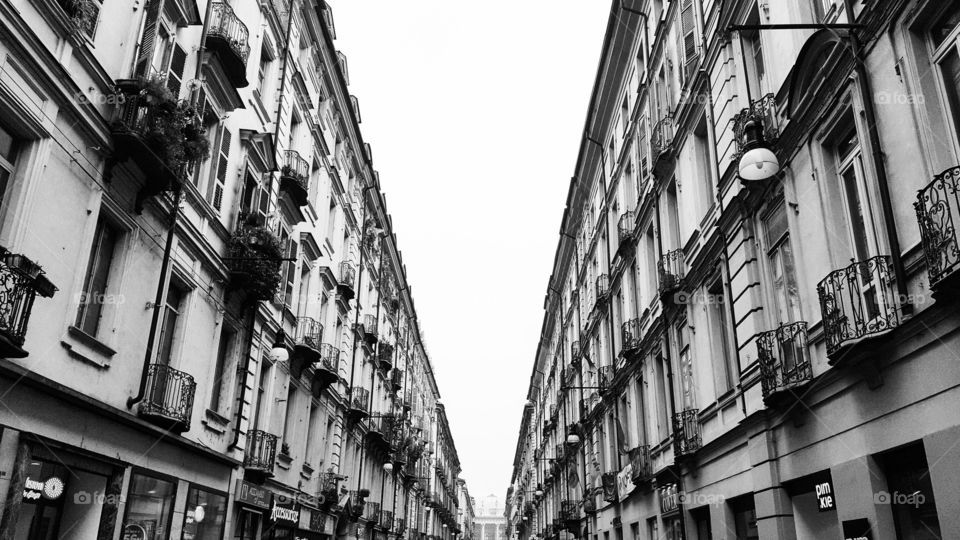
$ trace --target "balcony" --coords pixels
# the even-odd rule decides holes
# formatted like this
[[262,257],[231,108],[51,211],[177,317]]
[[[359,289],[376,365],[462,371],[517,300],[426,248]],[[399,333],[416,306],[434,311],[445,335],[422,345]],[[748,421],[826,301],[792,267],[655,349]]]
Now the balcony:
[[[862,358],[861,354],[876,349],[878,339],[899,326],[901,318],[894,276],[889,256],[876,256],[832,272],[818,284],[817,288],[820,304],[829,364],[834,365],[843,359]],[[858,355],[850,355],[856,349]]]
[[670,295],[681,290],[683,284],[684,274],[684,256],[682,250],[678,249],[665,253],[658,262],[659,291],[662,301],[669,303],[676,303],[676,298],[670,298]]
[[782,325],[776,329],[757,335],[758,356],[764,401],[771,406],[789,398],[812,380],[812,372],[807,345],[807,322],[798,322],[790,324]]
[[44,275],[41,267],[23,255],[10,253],[0,246],[0,358],[24,358],[29,354],[23,347],[34,302],[37,294],[46,297],[52,297],[57,289]]
[[349,261],[340,262],[339,271],[339,277],[337,287],[339,295],[348,301],[353,299],[355,295],[356,269]]
[[601,478],[604,502],[616,502],[617,497],[616,480],[617,472],[613,471],[602,473]]
[[698,409],[687,409],[680,412],[675,413],[673,417],[674,457],[676,462],[691,458],[701,447],[701,433],[698,413]]
[[600,274],[596,280],[596,296],[594,306],[596,308],[603,306],[610,297],[610,284],[609,276],[606,274]]
[[376,315],[372,314],[365,314],[362,319],[362,323],[358,329],[361,332],[363,341],[371,346],[377,343],[378,335],[378,323]]
[[402,537],[406,531],[406,523],[405,518],[399,518],[399,517],[395,519],[394,530],[398,537]]
[[393,392],[397,392],[401,391],[403,387],[403,383],[404,371],[394,367],[390,374],[391,388]]
[[394,350],[394,346],[387,342],[381,341],[378,347],[377,353],[378,363],[378,367],[385,372],[389,371],[393,366]]
[[579,341],[573,341],[571,344],[571,363],[574,365],[579,365],[582,358],[582,354],[583,350]]
[[115,150],[108,164],[105,175],[108,181],[112,174],[112,166],[131,158],[144,175],[144,184],[137,193],[134,210],[141,212],[145,201],[163,192],[177,188],[182,182],[193,164],[209,156],[209,143],[199,114],[189,103],[177,101],[162,79],[151,79],[146,81],[134,80],[116,80],[116,87],[123,100],[119,100],[116,115],[110,125]]
[[366,519],[368,523],[368,526],[373,526],[377,525],[379,521],[380,509],[380,504],[376,502],[367,502],[365,506],[365,510],[363,514],[364,519]]
[[636,232],[636,211],[630,210],[621,215],[618,222],[618,245],[617,254],[623,256],[628,255],[635,248]]
[[603,393],[609,392],[613,387],[616,374],[616,367],[613,365],[607,365],[605,366],[601,366],[598,370],[598,378],[600,390]]
[[338,484],[342,477],[333,472],[325,472],[320,475],[319,501],[321,509],[327,510],[331,507],[339,502],[339,491]]
[[296,151],[287,149],[284,153],[284,159],[280,174],[280,188],[282,193],[288,194],[297,206],[303,206],[307,204],[308,200],[308,193],[310,168],[309,163]]
[[743,153],[745,137],[745,128],[750,121],[757,122],[762,127],[764,141],[772,147],[777,141],[780,133],[780,128],[774,94],[770,93],[752,102],[750,107],[744,109],[734,117],[734,137],[736,145],[736,150],[733,156],[733,161],[738,161]]
[[311,383],[311,392],[315,398],[319,398],[326,389],[339,380],[340,349],[326,343],[319,344],[319,355]]
[[192,376],[162,364],[151,364],[148,369],[145,397],[139,404],[138,413],[144,419],[164,429],[177,433],[181,433],[190,430],[193,402],[196,389],[196,384]]
[[358,420],[364,418],[369,414],[370,396],[370,392],[366,388],[358,387],[353,387],[350,393],[350,397],[348,407],[348,412],[353,420]]
[[247,443],[243,461],[244,471],[247,478],[257,483],[261,483],[267,478],[273,477],[278,437],[274,435],[261,430],[252,430],[247,433]]
[[960,289],[960,271],[960,242],[958,242],[958,227],[960,227],[960,167],[955,167],[945,171],[934,177],[933,181],[918,193],[918,200],[914,204],[918,217],[930,286],[935,296],[948,292],[954,298]]
[[366,500],[370,493],[369,489],[362,489],[358,490],[352,490],[348,492],[351,503],[351,511],[350,516],[351,520],[355,522],[356,520],[365,515],[365,509],[368,504],[374,504],[372,503],[367,503]]
[[246,65],[250,52],[248,28],[236,15],[231,6],[222,2],[215,2],[211,9],[211,14],[206,42],[206,47],[217,55],[230,82],[237,88],[244,88],[249,85],[246,76]]
[[229,241],[228,248],[229,256],[224,259],[230,275],[230,289],[244,293],[249,301],[254,302],[272,299],[279,290],[283,252],[280,240],[258,215],[240,216],[238,226]]
[[668,115],[655,125],[651,133],[651,139],[652,159],[654,166],[654,171],[661,175],[667,168],[668,163],[672,160],[673,154],[674,124],[672,116]]
[[383,531],[388,531],[392,530],[394,523],[393,512],[386,510],[381,510],[379,517],[379,526]]
[[632,319],[623,323],[621,327],[622,341],[622,352],[624,356],[629,355],[638,351],[641,344],[641,327],[639,319]]
[[631,479],[634,485],[640,485],[648,483],[653,479],[653,472],[652,459],[650,453],[650,447],[646,444],[629,450],[629,455],[632,471]]
[[563,500],[561,503],[560,517],[563,522],[563,526],[568,530],[573,531],[578,531],[578,527],[580,519],[580,500]]
[[369,428],[366,435],[368,446],[374,453],[385,453],[389,452],[389,445],[392,440],[395,421],[394,415],[384,414],[386,415],[374,415],[369,418]]
[[322,337],[323,327],[318,321],[309,317],[299,317],[295,320],[297,324],[294,334],[294,344],[293,351],[290,357],[290,368],[293,378],[299,379],[305,368],[319,361],[320,355],[320,342]]

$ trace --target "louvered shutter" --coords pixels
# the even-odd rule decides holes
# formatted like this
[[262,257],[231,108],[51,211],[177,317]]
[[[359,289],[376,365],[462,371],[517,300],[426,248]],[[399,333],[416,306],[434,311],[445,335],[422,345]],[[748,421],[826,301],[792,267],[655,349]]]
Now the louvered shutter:
[[231,133],[224,127],[222,132],[217,159],[217,168],[212,194],[211,203],[214,208],[219,211],[222,206],[222,201],[225,188],[228,171],[228,166],[230,146],[232,138]]
[[179,98],[187,55],[184,49],[175,43],[171,57],[170,66],[168,71],[167,86],[175,98]]
[[649,149],[646,131],[646,117],[642,116],[639,120],[637,133],[639,158],[638,177],[638,186],[645,184],[649,171]]
[[262,175],[262,181],[258,196],[259,202],[258,200],[259,212],[265,217],[269,212],[272,187],[272,175],[268,173]]
[[155,49],[159,25],[159,18],[163,5],[163,0],[148,0],[146,7],[145,20],[139,47],[134,73],[138,77],[145,77],[149,75],[149,69],[151,60]]
[[683,0],[680,17],[681,43],[683,54],[683,69],[688,76],[692,75],[692,70],[698,61],[697,36],[693,0]]

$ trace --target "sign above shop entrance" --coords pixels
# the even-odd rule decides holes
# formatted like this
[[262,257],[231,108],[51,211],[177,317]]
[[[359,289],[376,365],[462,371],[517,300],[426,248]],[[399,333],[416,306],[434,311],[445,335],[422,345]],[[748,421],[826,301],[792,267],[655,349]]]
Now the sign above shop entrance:
[[816,495],[818,499],[818,510],[821,512],[832,511],[836,509],[836,506],[831,481],[825,481],[816,485],[815,488]]
[[843,521],[842,525],[844,540],[873,540],[872,531],[868,519],[862,518],[859,519]]

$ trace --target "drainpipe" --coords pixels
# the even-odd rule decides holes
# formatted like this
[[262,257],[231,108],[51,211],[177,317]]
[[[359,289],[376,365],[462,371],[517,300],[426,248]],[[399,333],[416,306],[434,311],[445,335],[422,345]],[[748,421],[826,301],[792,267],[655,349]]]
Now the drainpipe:
[[129,410],[136,404],[142,401],[145,395],[147,379],[154,348],[161,307],[165,300],[166,286],[172,252],[172,245],[179,216],[179,206],[183,190],[178,186],[175,190],[175,194],[172,209],[172,214],[166,240],[161,266],[149,332],[146,350],[142,367],[138,392],[135,396],[128,398],[126,404]]
[[[906,285],[906,279],[892,203],[888,178],[883,152],[880,142],[875,109],[869,76],[864,64],[859,40],[852,30],[849,35],[852,52],[855,60],[855,72],[860,80],[857,86],[864,108],[870,141],[872,162],[876,171],[884,222],[891,253],[891,259],[897,284],[898,294],[901,300],[901,312],[906,315],[913,313],[913,306],[910,302]],[[852,23],[854,18],[853,4],[852,0],[844,0],[844,8],[848,18]]]

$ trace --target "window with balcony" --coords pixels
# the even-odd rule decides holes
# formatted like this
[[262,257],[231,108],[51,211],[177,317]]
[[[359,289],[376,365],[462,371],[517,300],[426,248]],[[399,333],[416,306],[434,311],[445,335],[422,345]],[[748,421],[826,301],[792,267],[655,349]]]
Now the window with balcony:
[[170,365],[174,355],[179,332],[182,324],[181,317],[185,312],[187,291],[177,283],[171,281],[166,297],[160,329],[158,359],[158,363],[166,366]]
[[223,394],[223,389],[227,381],[224,380],[226,372],[226,366],[231,355],[234,339],[237,333],[230,328],[224,327],[221,332],[215,360],[213,376],[211,380],[211,394],[209,406],[210,410],[217,412],[225,412],[229,403],[229,398]]
[[101,215],[97,223],[86,272],[75,325],[88,335],[96,337],[99,331],[104,307],[107,303],[107,292],[110,285],[110,276],[121,233],[105,216]]
[[657,426],[658,440],[665,440],[671,433],[671,425],[670,420],[671,412],[669,408],[668,392],[672,392],[667,377],[669,372],[666,364],[667,360],[664,356],[659,354],[655,356],[654,369],[654,376],[655,392],[654,396],[656,400]]
[[697,399],[696,394],[696,386],[694,374],[695,371],[693,353],[689,342],[688,329],[686,320],[680,320],[675,327],[676,349],[680,374],[681,405],[684,410],[696,408]]
[[863,261],[878,253],[876,235],[873,226],[875,222],[869,204],[870,199],[859,137],[851,114],[841,124],[850,128],[840,136],[834,147],[841,194],[846,222],[846,242],[850,247],[850,254],[855,260]]

